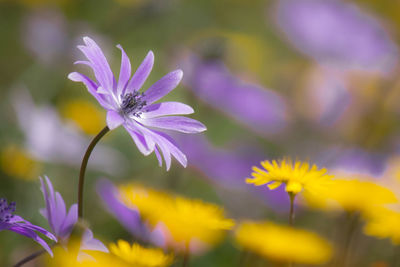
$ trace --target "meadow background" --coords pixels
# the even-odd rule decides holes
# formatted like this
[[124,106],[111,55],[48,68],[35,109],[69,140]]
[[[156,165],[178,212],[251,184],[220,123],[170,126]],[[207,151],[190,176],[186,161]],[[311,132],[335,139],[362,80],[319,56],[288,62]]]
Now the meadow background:
[[[330,27],[321,10],[309,11],[316,16],[296,17],[296,13],[282,15],[283,1],[237,0],[47,0],[0,0],[0,196],[17,202],[17,214],[36,224],[47,228],[47,222],[37,211],[45,205],[39,187],[39,175],[48,175],[69,206],[75,203],[80,159],[91,138],[105,126],[105,113],[83,86],[67,79],[67,74],[77,69],[89,74],[87,69],[75,66],[72,62],[84,58],[75,45],[82,44],[82,36],[90,36],[103,48],[114,72],[118,75],[120,56],[115,44],[122,44],[135,69],[150,49],[155,53],[155,65],[145,87],[149,86],[171,70],[181,68],[184,72],[184,80],[167,98],[190,104],[196,111],[191,117],[203,122],[209,129],[203,134],[189,137],[177,136],[178,143],[189,159],[186,170],[174,161],[169,172],[157,166],[155,154],[145,157],[138,150],[127,133],[121,127],[109,133],[95,150],[87,174],[85,193],[85,215],[95,235],[106,243],[122,238],[129,239],[129,234],[105,209],[96,191],[96,181],[104,177],[117,184],[134,181],[156,189],[162,189],[221,205],[230,217],[239,221],[244,218],[258,220],[267,219],[286,224],[288,213],[288,198],[283,188],[271,192],[265,187],[255,187],[244,182],[251,172],[251,167],[266,159],[278,159],[285,156],[313,162],[334,172],[367,175],[378,182],[400,192],[399,166],[400,92],[398,44],[400,33],[400,2],[391,0],[327,1],[349,6],[363,16],[360,22],[341,27]],[[361,225],[351,255],[355,266],[396,266],[397,248],[387,239],[382,240],[363,235]],[[339,212],[329,213],[304,207],[299,201],[296,226],[314,231],[334,243],[343,231],[345,216]],[[240,251],[229,232],[225,240],[203,255],[192,257],[191,266],[238,266]],[[0,262],[3,267],[9,265],[39,248],[33,241],[4,230],[0,235]],[[311,32],[301,37],[302,30]],[[265,263],[257,259],[259,266]]]

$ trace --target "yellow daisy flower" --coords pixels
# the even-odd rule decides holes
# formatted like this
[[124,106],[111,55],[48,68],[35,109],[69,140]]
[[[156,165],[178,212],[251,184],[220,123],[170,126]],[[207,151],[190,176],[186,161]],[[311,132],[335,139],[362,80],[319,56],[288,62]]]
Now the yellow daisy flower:
[[394,245],[400,245],[400,212],[395,211],[383,208],[379,209],[374,209],[370,214],[366,216],[366,224],[364,227],[364,234],[372,236],[379,238],[390,238]]
[[332,246],[326,241],[317,235],[313,233],[303,230],[295,229],[291,227],[277,225],[270,222],[245,222],[240,225],[235,233],[236,242],[245,249],[258,254],[273,261],[280,262],[290,262],[308,264],[322,264],[328,262],[332,255]]
[[167,237],[167,241],[169,241],[171,246],[181,249],[185,249],[193,243],[200,242],[205,245],[211,245],[216,243],[223,237],[225,230],[232,229],[235,221],[225,218],[223,209],[216,205],[198,200],[194,200],[178,196],[171,195],[161,192],[133,185],[119,187],[121,199],[127,206],[139,210],[141,216],[153,226],[161,229]]
[[118,257],[126,262],[138,267],[161,267],[170,266],[173,260],[173,256],[170,254],[165,254],[161,249],[149,248],[145,248],[135,243],[131,245],[127,242],[123,240],[118,240],[117,244],[111,244],[110,249],[111,253]]
[[208,244],[213,244],[218,242],[224,234],[224,230],[231,230],[234,224],[233,220],[225,218],[223,209],[216,205],[197,200],[188,199],[181,197],[176,197],[171,205],[166,205],[164,210],[159,215],[159,221],[167,228],[173,239],[177,242],[184,242],[185,244],[189,244],[191,240],[196,239]]
[[165,254],[161,249],[151,248],[145,248],[135,243],[131,246],[127,241],[119,240],[116,244],[112,243],[109,247],[111,253],[107,253],[95,251],[85,251],[85,255],[78,257],[78,253],[80,245],[80,242],[70,242],[68,249],[58,246],[53,249],[54,257],[52,258],[48,256],[46,260],[47,266],[52,267],[111,267],[109,266],[118,267],[166,267],[171,265],[174,257],[170,254]]
[[326,186],[330,182],[333,177],[332,175],[327,175],[327,169],[318,169],[316,165],[310,166],[310,163],[297,161],[294,163],[289,159],[284,159],[280,161],[273,160],[272,162],[266,161],[260,162],[264,169],[264,170],[254,166],[252,169],[252,178],[247,178],[245,183],[253,184],[256,186],[267,185],[270,190],[278,188],[283,182],[286,186],[285,188],[287,192],[295,195],[305,189],[311,191],[316,191]]
[[343,209],[350,212],[356,211],[364,213],[368,213],[373,209],[386,204],[396,203],[398,201],[395,195],[391,190],[371,181],[354,179],[349,180],[340,178],[333,180],[330,186],[320,191],[320,194],[310,194],[306,193],[304,196],[308,204],[314,207],[324,209]]

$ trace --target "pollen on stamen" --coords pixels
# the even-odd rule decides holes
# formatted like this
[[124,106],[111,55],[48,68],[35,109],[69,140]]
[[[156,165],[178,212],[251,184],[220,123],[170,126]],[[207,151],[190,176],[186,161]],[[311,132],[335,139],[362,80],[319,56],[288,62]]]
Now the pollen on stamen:
[[142,100],[144,93],[140,93],[136,91],[137,92],[125,94],[122,98],[121,111],[123,114],[128,115],[140,116],[142,108],[146,105],[146,101]]

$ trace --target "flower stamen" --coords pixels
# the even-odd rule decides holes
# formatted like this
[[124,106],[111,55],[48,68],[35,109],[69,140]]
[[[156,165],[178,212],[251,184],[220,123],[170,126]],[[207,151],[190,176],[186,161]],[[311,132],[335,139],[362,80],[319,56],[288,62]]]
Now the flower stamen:
[[140,93],[137,91],[133,93],[128,93],[123,96],[122,97],[121,112],[125,115],[132,115],[137,117],[140,116],[142,108],[146,105],[146,101],[143,100],[144,93]]

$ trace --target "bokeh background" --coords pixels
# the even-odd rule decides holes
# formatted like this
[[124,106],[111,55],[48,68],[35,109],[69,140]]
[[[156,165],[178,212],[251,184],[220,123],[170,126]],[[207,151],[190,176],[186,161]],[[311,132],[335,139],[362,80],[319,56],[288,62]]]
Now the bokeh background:
[[[137,149],[128,134],[121,127],[109,133],[95,150],[87,174],[85,213],[96,236],[106,243],[122,238],[129,239],[129,234],[105,209],[96,191],[96,182],[100,178],[107,178],[116,183],[135,181],[154,188],[162,189],[222,205],[231,218],[269,219],[278,222],[287,222],[288,198],[281,189],[270,191],[265,187],[256,188],[243,182],[251,174],[251,167],[263,160],[286,156],[309,161],[333,171],[367,175],[395,189],[399,187],[398,179],[400,94],[398,41],[400,33],[400,2],[391,0],[327,1],[319,0],[250,0],[162,0],[0,0],[0,196],[17,202],[17,213],[35,224],[47,227],[47,223],[37,210],[45,206],[39,187],[39,175],[48,175],[69,205],[76,202],[78,175],[80,160],[91,137],[105,126],[105,113],[83,86],[67,79],[67,74],[75,70],[89,74],[89,70],[72,63],[84,57],[75,46],[81,44],[83,36],[90,36],[102,47],[115,73],[119,72],[120,54],[114,45],[121,44],[136,68],[149,50],[155,52],[155,65],[145,88],[173,69],[184,69],[184,80],[167,98],[190,104],[195,110],[194,118],[203,122],[209,128],[203,135],[175,137],[188,159],[188,166],[185,170],[175,160],[170,171],[158,166],[154,154],[144,158]],[[392,266],[396,249],[388,240],[380,240],[360,234],[357,247],[353,250],[355,266]],[[343,219],[342,215],[321,212],[299,206],[295,225],[317,232],[332,241]],[[192,258],[192,266],[236,266],[241,253],[229,234],[223,242],[203,255]],[[0,261],[4,267],[36,250],[38,246],[33,241],[4,230],[0,235]]]

